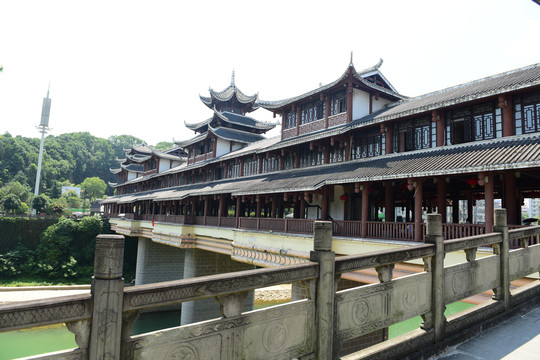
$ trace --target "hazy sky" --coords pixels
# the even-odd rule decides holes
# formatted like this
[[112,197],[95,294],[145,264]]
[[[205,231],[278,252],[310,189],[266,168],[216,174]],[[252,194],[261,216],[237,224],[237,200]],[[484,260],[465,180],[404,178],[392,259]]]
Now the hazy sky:
[[[46,95],[49,80],[52,103],[50,121],[53,136],[68,132],[87,131],[99,137],[128,134],[142,138],[150,144],[190,138],[194,133],[184,128],[184,122],[198,122],[211,116],[211,111],[199,101],[199,94],[207,96],[209,87],[219,91],[228,86],[234,68],[237,86],[248,95],[258,92],[261,99],[274,100],[295,96],[337,79],[347,67],[352,50],[355,67],[359,70],[373,65],[383,58],[382,72],[401,94],[414,96],[528,65],[540,62],[540,7],[530,0],[462,0],[284,1],[46,1],[0,0],[0,64],[5,67],[0,76],[0,133],[38,137],[42,98]],[[271,113],[261,109],[251,114],[256,118],[271,121]]]

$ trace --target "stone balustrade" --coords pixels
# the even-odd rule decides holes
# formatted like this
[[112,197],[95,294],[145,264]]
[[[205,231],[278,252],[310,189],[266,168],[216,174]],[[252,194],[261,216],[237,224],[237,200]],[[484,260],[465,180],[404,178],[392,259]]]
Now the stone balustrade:
[[[540,287],[538,281],[510,292],[510,281],[532,274],[540,270],[540,245],[529,245],[529,239],[540,235],[540,226],[508,230],[505,209],[497,209],[495,215],[494,233],[444,241],[440,215],[430,214],[427,221],[425,243],[401,249],[336,258],[332,250],[332,222],[314,222],[314,249],[305,263],[275,268],[252,270],[123,288],[121,278],[123,237],[118,235],[100,235],[96,244],[96,265],[91,295],[76,296],[12,304],[0,305],[0,332],[63,322],[75,333],[79,348],[38,357],[44,359],[167,359],[180,358],[203,359],[271,359],[310,358],[325,359],[398,358],[417,353],[424,353],[450,341],[465,330],[469,335],[480,324],[493,322],[523,305],[540,299]],[[132,325],[141,310],[206,298],[215,298],[221,305],[222,318],[215,319],[139,335],[131,335]],[[250,290],[282,283],[303,283],[306,289],[305,299],[255,311],[241,313],[242,300]],[[399,337],[347,355],[342,355],[346,343],[415,316],[423,316],[422,327]],[[376,268],[380,283],[336,291],[341,274],[368,268]],[[492,300],[448,318],[444,316],[445,305],[492,289],[495,295]],[[423,260],[426,271],[394,279],[392,273],[396,263]],[[464,249],[466,257],[462,263],[444,267],[444,258],[447,253]],[[476,259],[476,249],[485,246],[493,246],[493,255]],[[521,242],[522,248],[509,250],[510,241]]]

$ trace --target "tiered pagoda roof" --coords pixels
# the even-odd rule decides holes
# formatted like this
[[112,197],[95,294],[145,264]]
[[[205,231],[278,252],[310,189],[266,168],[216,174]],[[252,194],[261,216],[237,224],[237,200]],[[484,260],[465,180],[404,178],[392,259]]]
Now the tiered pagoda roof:
[[252,132],[259,134],[264,133],[274,128],[277,124],[261,122],[251,117],[226,111],[221,112],[214,109],[214,116],[200,122],[191,124],[185,123],[185,126],[189,129],[199,133],[206,132],[210,127],[217,128],[221,126]]
[[[219,92],[209,88],[210,97],[199,96],[202,102],[211,109],[217,109],[220,111],[228,111],[237,112],[243,114],[251,112],[259,108],[257,102],[258,98],[258,94],[251,95],[247,95],[235,86],[235,76],[233,71],[230,85],[225,89]],[[239,106],[235,106],[235,104],[242,104]]]

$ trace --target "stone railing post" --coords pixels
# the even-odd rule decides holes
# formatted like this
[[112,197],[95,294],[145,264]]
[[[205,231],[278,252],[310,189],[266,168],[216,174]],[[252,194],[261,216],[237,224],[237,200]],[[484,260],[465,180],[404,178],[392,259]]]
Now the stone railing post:
[[317,280],[315,300],[316,308],[315,312],[316,320],[316,359],[333,359],[333,339],[334,317],[334,283],[335,261],[335,254],[332,250],[332,223],[329,221],[315,221],[313,230],[314,232],[314,249],[310,254],[310,260],[319,263],[319,275]]
[[444,259],[445,255],[444,248],[444,242],[442,234],[442,218],[440,214],[427,214],[426,238],[424,242],[435,245],[435,252],[430,264],[432,279],[431,311],[428,321],[425,320],[424,328],[428,329],[433,327],[435,342],[443,340],[446,320],[444,316],[445,307],[444,300]]
[[501,232],[502,242],[494,245],[494,253],[500,256],[500,287],[494,289],[494,299],[502,302],[506,311],[509,307],[510,303],[510,296],[509,265],[509,235],[507,223],[507,214],[506,209],[494,209],[494,223],[493,232]]
[[124,243],[124,236],[118,235],[98,235],[96,239],[94,270],[92,282],[93,313],[90,337],[89,354],[90,359],[120,359],[123,300],[123,280],[122,276]]

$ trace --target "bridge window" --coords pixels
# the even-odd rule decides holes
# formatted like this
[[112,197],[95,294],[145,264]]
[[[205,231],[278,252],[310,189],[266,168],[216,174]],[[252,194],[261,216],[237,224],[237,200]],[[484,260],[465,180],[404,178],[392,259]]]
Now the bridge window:
[[317,120],[324,118],[325,114],[325,103],[321,101],[315,101],[302,106],[301,117],[301,124],[305,124]]
[[540,131],[540,91],[532,93],[521,95],[514,97],[514,111],[516,134],[517,135],[538,132]]
[[228,162],[227,171],[227,178],[235,178],[240,176],[240,163],[235,160],[232,160]]
[[324,148],[314,145],[311,151],[309,144],[302,144],[300,150],[300,167],[307,167],[311,166],[320,165],[324,163]]
[[346,146],[342,146],[344,145],[338,141],[335,141],[334,146],[330,148],[329,157],[329,162],[332,163],[340,162],[345,161],[345,150]]
[[373,130],[365,134],[360,134],[353,137],[352,149],[351,158],[355,159],[371,157],[383,155],[385,154],[385,137],[381,135],[380,130]]
[[474,141],[478,141],[502,137],[502,115],[501,110],[497,107],[495,102],[490,102],[449,111],[446,114],[446,144],[457,144]]
[[286,152],[283,159],[284,163],[284,170],[290,170],[295,168],[296,157],[296,153],[292,152]]
[[274,154],[269,156],[262,159],[262,172],[265,173],[279,171],[280,169],[280,157]]
[[341,113],[346,111],[346,93],[345,91],[341,91],[339,92],[334,94],[333,93],[331,97],[330,108],[330,115],[333,115]]
[[296,111],[293,111],[292,109],[288,111],[286,111],[284,118],[284,128],[287,129],[296,127]]
[[258,174],[259,164],[259,159],[257,158],[249,157],[244,159],[243,175],[246,176]]
[[436,146],[436,123],[430,121],[428,117],[403,122],[397,125],[393,137],[393,147],[395,151],[400,152],[424,149],[434,147]]

